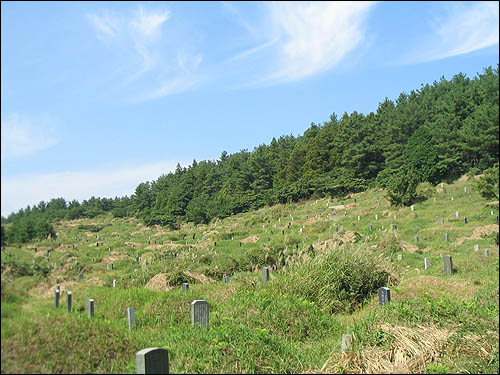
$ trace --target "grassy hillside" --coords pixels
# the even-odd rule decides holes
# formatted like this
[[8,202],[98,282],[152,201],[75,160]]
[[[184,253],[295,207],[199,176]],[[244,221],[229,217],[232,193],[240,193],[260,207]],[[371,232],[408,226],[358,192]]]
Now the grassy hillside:
[[[19,248],[9,247],[2,251],[1,318],[1,373],[135,373],[135,352],[146,347],[162,347],[169,349],[170,371],[176,373],[355,373],[359,372],[442,373],[499,373],[498,317],[499,313],[498,202],[488,202],[473,191],[471,182],[465,177],[450,185],[420,185],[418,190],[421,200],[411,208],[391,209],[383,191],[372,190],[340,199],[323,199],[269,207],[202,225],[185,224],[179,231],[147,228],[135,219],[113,219],[111,215],[89,220],[62,221],[56,224],[57,239],[34,242]],[[210,325],[208,329],[191,328],[189,303],[196,299],[205,299],[210,305]],[[377,288],[387,285],[391,290],[391,304],[378,305]],[[340,347],[342,334],[354,334],[353,350],[342,353]],[[441,255],[452,255],[455,273],[445,275]],[[136,330],[128,330],[126,308],[135,307]],[[95,315],[91,319],[85,310],[88,298],[95,299]],[[261,270],[264,265],[271,269],[270,282],[262,282]],[[66,293],[70,289],[73,295],[72,313],[66,310]],[[54,307],[54,290],[57,284],[61,290],[60,307]],[[431,267],[425,271],[423,260],[430,257]],[[182,282],[189,282],[189,291],[181,291]],[[222,281],[223,274],[230,277],[228,284]]]

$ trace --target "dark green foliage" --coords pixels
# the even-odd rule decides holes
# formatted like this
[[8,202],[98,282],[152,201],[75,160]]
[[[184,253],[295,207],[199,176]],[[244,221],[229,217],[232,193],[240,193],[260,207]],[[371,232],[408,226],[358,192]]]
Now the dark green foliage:
[[475,187],[484,198],[489,199],[494,199],[499,200],[499,163],[496,163],[493,167],[486,170],[481,178],[475,182]]

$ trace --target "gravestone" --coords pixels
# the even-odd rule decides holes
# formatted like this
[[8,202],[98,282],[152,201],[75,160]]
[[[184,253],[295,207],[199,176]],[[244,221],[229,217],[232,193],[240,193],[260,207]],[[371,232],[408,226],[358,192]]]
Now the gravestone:
[[113,270],[113,266],[114,268],[113,263],[110,263],[109,265],[109,269],[112,270]]
[[426,257],[425,259],[424,257],[424,269],[426,270],[430,268],[430,258]]
[[459,218],[459,213],[457,210],[455,214],[456,218]]
[[480,245],[476,244],[474,246],[474,251],[478,251],[479,250],[479,246]]
[[335,225],[334,230],[336,232],[338,232],[338,227],[339,226]]
[[448,234],[445,234],[444,237],[445,242],[448,242],[449,240]]
[[448,255],[444,255],[443,257],[444,267],[445,274],[452,274],[453,272],[452,257]]
[[375,214],[375,219],[378,220],[378,216],[379,215]]
[[71,291],[67,291],[67,308],[68,312],[71,312],[72,304],[72,293]]
[[342,337],[341,348],[342,352],[352,350],[352,345],[353,335],[351,334],[343,334]]
[[285,231],[283,229],[282,231],[282,235],[285,235]]
[[136,328],[135,319],[135,308],[127,307],[127,312],[128,326],[129,330],[134,329]]
[[242,246],[242,242],[240,240],[239,245],[240,248]]
[[296,248],[298,251],[299,246],[300,245],[296,244]]
[[214,242],[214,247],[218,246],[217,245],[217,244],[218,243]]
[[418,242],[418,236],[414,236],[414,242]]
[[93,317],[94,313],[94,299],[88,299],[87,308],[87,310],[89,317]]
[[414,205],[411,205],[411,210],[413,213],[414,209]]
[[209,306],[207,301],[203,300],[195,300],[191,302],[191,323],[193,327],[196,326],[200,328],[208,327],[209,323]]
[[397,258],[398,260],[402,260],[402,254],[398,254]]
[[360,216],[358,214],[357,219],[359,222],[360,220]]
[[373,227],[370,223],[369,228],[370,233],[373,229]]
[[55,293],[55,307],[58,308],[59,304],[60,293],[60,289],[58,288],[56,288]]
[[484,249],[483,254],[485,256],[489,256],[489,250],[488,249]]
[[161,348],[153,347],[140,350],[136,354],[136,374],[169,374],[169,369],[168,350]]
[[115,287],[116,289],[116,279],[113,279],[112,284],[114,289]]
[[444,224],[444,220],[442,217],[440,220],[440,224]]
[[397,225],[395,224],[393,224],[393,229],[396,230],[397,230]]
[[269,268],[267,267],[263,267],[262,272],[262,280],[265,282],[269,281]]
[[83,279],[83,275],[81,272],[79,275],[79,280],[82,280]]
[[467,217],[464,217],[464,224],[467,224],[468,220],[467,222]]
[[182,286],[182,291],[185,292],[187,292],[189,288],[189,284],[187,283],[182,283],[181,288]]
[[454,197],[451,197],[451,201],[455,200],[454,199]]
[[467,192],[467,188],[465,186],[464,188],[464,192]]
[[390,302],[390,289],[386,287],[382,287],[378,289],[379,303],[379,305],[383,306],[384,305]]
[[224,283],[228,283],[229,281],[229,276],[227,275],[223,275],[223,281]]

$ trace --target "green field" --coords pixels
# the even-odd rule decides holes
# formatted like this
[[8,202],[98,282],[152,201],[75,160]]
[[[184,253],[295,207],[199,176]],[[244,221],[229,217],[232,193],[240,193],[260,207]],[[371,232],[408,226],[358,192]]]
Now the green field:
[[[383,190],[372,190],[342,198],[321,199],[263,208],[202,225],[186,224],[174,232],[159,227],[149,228],[134,219],[119,219],[108,216],[55,223],[57,239],[34,242],[2,250],[1,317],[1,373],[136,373],[135,352],[148,347],[168,348],[171,373],[499,373],[499,293],[498,202],[489,202],[473,191],[472,182],[465,177],[451,184],[418,186],[419,200],[413,207],[391,208]],[[199,298],[207,301],[210,307],[210,328],[193,328],[190,319],[190,302]],[[379,307],[377,291],[382,285],[391,288],[391,303]],[[352,351],[341,352],[342,334],[354,334]],[[128,330],[126,307],[135,307],[136,329]],[[454,274],[445,274],[441,255],[452,255]],[[95,299],[95,314],[91,319],[86,312],[87,299]],[[60,307],[54,307],[54,291],[57,284],[61,290]],[[66,293],[69,289],[73,295],[72,312],[66,310]],[[270,268],[270,281],[263,283],[261,269],[265,266]],[[182,292],[181,283],[189,281],[189,291]],[[424,270],[425,257],[430,258],[431,268]],[[222,282],[223,274],[230,277],[229,283]]]

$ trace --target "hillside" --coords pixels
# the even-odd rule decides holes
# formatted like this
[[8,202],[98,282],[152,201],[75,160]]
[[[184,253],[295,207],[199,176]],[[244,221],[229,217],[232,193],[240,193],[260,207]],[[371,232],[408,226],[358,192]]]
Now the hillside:
[[[199,225],[185,224],[177,231],[145,226],[136,219],[114,218],[109,214],[91,219],[63,220],[54,225],[58,239],[32,242],[2,250],[1,373],[135,373],[135,352],[148,347],[168,348],[171,373],[357,373],[361,372],[440,373],[452,372],[498,373],[499,264],[498,259],[498,202],[488,202],[472,189],[471,181],[465,176],[451,184],[420,184],[417,191],[420,200],[412,207],[391,208],[384,191],[372,189],[337,200],[327,198],[272,206]],[[209,328],[191,328],[190,302],[201,299],[210,305]],[[379,307],[377,289],[382,286],[390,287],[391,302]],[[341,352],[342,334],[354,334],[352,351]],[[441,255],[452,255],[454,274],[445,274]],[[128,330],[127,307],[135,307],[136,329]],[[57,284],[62,289],[59,308],[54,307],[54,291]],[[87,316],[87,299],[95,299],[95,316]],[[72,312],[66,310],[66,291],[73,292]],[[270,282],[262,282],[262,266],[270,267]],[[190,283],[187,293],[180,289],[184,281]],[[424,258],[430,258],[430,269],[424,269]],[[227,283],[222,281],[224,275],[230,276]]]

